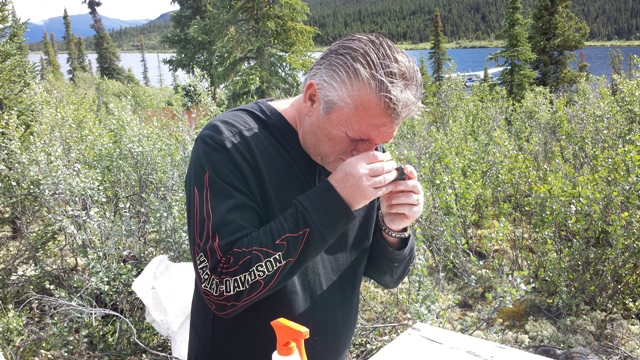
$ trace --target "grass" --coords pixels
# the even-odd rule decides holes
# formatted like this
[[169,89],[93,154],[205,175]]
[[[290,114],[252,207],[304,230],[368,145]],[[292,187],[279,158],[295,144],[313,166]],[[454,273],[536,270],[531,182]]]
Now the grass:
[[586,46],[595,46],[608,47],[613,46],[617,47],[624,46],[640,46],[640,40],[616,40],[614,41],[590,41],[586,42]]

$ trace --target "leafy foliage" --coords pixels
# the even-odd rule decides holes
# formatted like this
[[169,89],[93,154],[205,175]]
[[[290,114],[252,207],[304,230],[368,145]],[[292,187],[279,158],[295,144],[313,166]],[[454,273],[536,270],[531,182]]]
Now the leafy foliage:
[[[601,331],[593,340],[575,337],[577,320],[597,314],[611,314],[593,321],[591,326],[603,329],[624,318],[636,327],[640,296],[640,267],[635,265],[640,254],[638,226],[640,221],[640,148],[640,81],[619,78],[617,95],[611,95],[608,83],[600,79],[595,85],[582,82],[570,92],[552,95],[545,88],[531,88],[520,103],[510,104],[503,89],[481,84],[468,93],[450,79],[444,81],[440,96],[429,101],[424,115],[405,124],[392,144],[397,160],[417,166],[425,192],[426,207],[417,230],[421,249],[411,277],[397,292],[402,306],[381,312],[393,314],[393,318],[379,316],[376,323],[399,323],[395,319],[411,317],[409,322],[422,321],[523,347],[550,342],[564,347],[587,346],[609,358],[624,358],[625,352],[615,352],[610,342],[637,356],[639,333],[623,340],[614,331],[605,336]],[[555,336],[536,334],[542,328],[551,328]]]
[[[138,358],[145,350],[133,342],[132,330],[120,318],[105,311],[112,311],[131,320],[141,341],[160,351],[169,352],[166,340],[159,337],[144,319],[144,308],[131,289],[131,283],[146,263],[159,254],[167,254],[175,261],[188,261],[182,181],[194,135],[185,118],[167,119],[150,110],[166,108],[167,103],[181,104],[181,99],[168,90],[132,85],[80,75],[75,83],[50,82],[38,85],[29,97],[36,109],[34,127],[27,141],[21,141],[21,132],[8,130],[2,150],[0,212],[3,221],[0,225],[0,281],[3,285],[0,307],[9,317],[0,319],[2,352],[10,359],[16,357],[38,357],[44,351],[57,358],[69,356],[81,357]],[[74,311],[70,312],[41,300],[41,294],[94,309],[93,316]]]
[[[383,291],[371,282],[363,282],[361,312],[351,358],[366,358],[414,322],[421,321],[525,349],[544,342],[565,347],[586,346],[610,360],[640,356],[640,268],[637,263],[640,253],[640,83],[637,57],[630,57],[629,77],[621,71],[622,59],[612,54],[612,64],[621,69],[610,81],[581,75],[573,86],[552,91],[543,87],[522,88],[519,102],[512,102],[506,89],[487,81],[467,90],[460,81],[445,77],[436,85],[428,76],[423,59],[420,66],[425,80],[424,114],[405,122],[389,147],[398,162],[415,165],[425,190],[426,208],[414,230],[418,241],[416,261],[407,280],[395,291]],[[1,96],[0,207],[0,351],[8,358],[144,358],[169,351],[169,343],[145,322],[143,305],[130,290],[132,281],[154,256],[167,253],[173,261],[189,261],[183,201],[183,178],[194,137],[206,117],[214,116],[227,98],[240,101],[256,90],[252,81],[228,82],[223,90],[230,95],[213,102],[209,79],[197,69],[191,82],[159,89],[78,74],[72,84],[53,78],[37,83],[21,42],[25,27],[12,13],[10,0],[0,0],[0,92]],[[202,110],[193,130],[182,112],[196,105]],[[236,45],[230,34],[225,46]],[[240,74],[258,74],[243,69]]]
[[307,69],[311,62],[309,52],[312,47],[313,29],[302,24],[308,12],[306,5],[299,0],[262,1],[217,0],[210,4],[191,0],[178,0],[181,9],[172,15],[174,28],[165,40],[167,44],[176,49],[176,55],[167,61],[174,71],[180,69],[192,75],[196,67],[207,74],[215,97],[223,87],[229,106],[239,105],[259,98],[291,96],[298,90],[300,83],[298,74]]

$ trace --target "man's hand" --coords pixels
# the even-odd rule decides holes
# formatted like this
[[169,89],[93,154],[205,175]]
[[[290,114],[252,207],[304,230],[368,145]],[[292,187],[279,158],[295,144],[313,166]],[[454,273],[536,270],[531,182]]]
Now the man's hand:
[[404,170],[408,178],[403,181],[396,181],[391,184],[393,187],[391,191],[381,196],[380,202],[383,219],[386,226],[393,231],[400,231],[409,226],[421,215],[424,204],[424,195],[422,187],[417,178],[417,172],[413,166],[409,165],[405,165]]
[[[380,197],[393,191],[402,191],[402,189],[407,188],[406,181],[399,181],[393,182],[397,174],[395,170],[396,164],[394,161],[387,161],[390,155],[375,151],[368,151],[352,157],[343,162],[328,178],[334,187],[352,210],[361,208],[376,198]],[[415,169],[412,168],[414,177],[416,177]],[[400,201],[394,197],[395,201]]]

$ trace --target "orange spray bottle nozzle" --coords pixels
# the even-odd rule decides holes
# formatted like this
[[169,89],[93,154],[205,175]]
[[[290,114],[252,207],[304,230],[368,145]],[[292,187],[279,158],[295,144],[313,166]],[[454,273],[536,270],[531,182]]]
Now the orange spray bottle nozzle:
[[279,319],[272,321],[271,324],[275,331],[277,339],[276,350],[279,355],[284,356],[289,356],[293,354],[297,347],[301,360],[307,360],[307,359],[304,347],[304,339],[309,338],[309,330],[303,326],[283,318],[279,318]]

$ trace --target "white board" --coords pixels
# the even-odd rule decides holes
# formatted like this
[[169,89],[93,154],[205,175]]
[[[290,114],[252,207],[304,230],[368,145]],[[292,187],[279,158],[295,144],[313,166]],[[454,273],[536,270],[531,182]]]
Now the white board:
[[375,354],[369,360],[407,360],[430,359],[481,360],[548,360],[548,358],[485,340],[443,329],[421,323],[417,323]]

